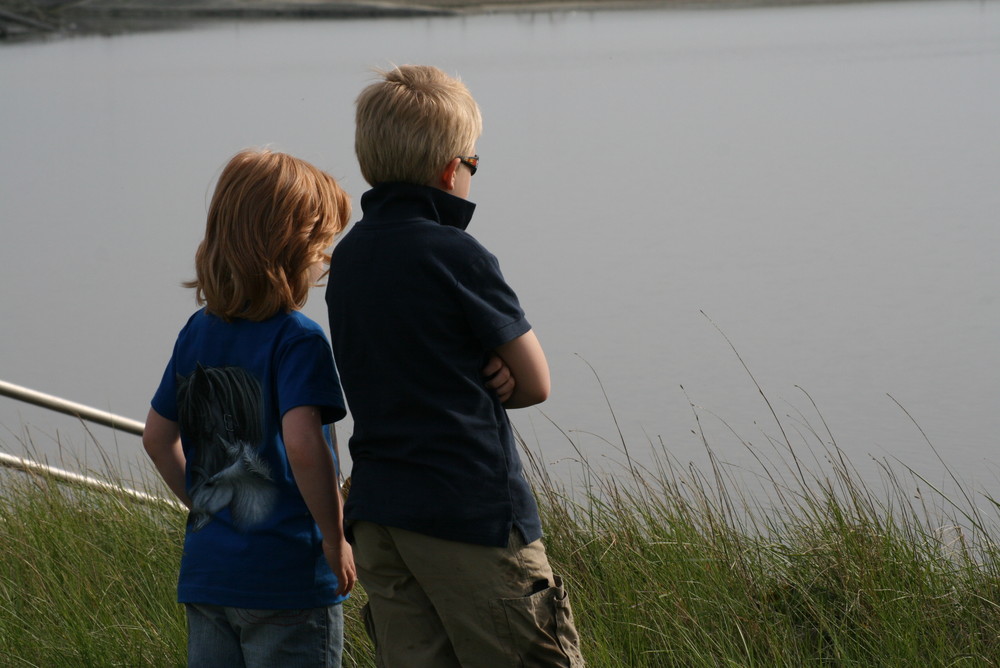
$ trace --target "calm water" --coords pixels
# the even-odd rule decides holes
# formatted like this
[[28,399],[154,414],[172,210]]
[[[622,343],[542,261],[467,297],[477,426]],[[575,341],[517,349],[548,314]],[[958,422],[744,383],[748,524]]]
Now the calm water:
[[[179,282],[190,277],[212,183],[221,165],[240,147],[265,144],[308,158],[337,176],[357,201],[366,188],[352,158],[353,97],[371,78],[369,67],[408,62],[432,63],[464,78],[484,109],[483,163],[471,196],[480,205],[470,230],[495,252],[546,348],[554,373],[554,396],[542,408],[516,412],[515,423],[560,475],[572,476],[574,450],[552,423],[567,431],[595,465],[615,470],[616,417],[634,458],[649,462],[650,442],[662,442],[682,462],[702,460],[695,413],[719,457],[740,464],[751,461],[740,439],[766,450],[779,433],[759,392],[724,337],[731,341],[795,439],[820,421],[802,387],[811,395],[838,442],[863,469],[872,458],[897,458],[936,481],[945,473],[915,426],[888,395],[901,402],[960,477],[1000,495],[1000,302],[1000,225],[1000,3],[931,2],[772,9],[580,13],[403,20],[215,25],[184,31],[0,47],[0,378],[142,420],[177,331],[194,306]],[[0,448],[19,453],[26,423],[38,450],[52,457],[58,446],[96,466],[96,451],[75,422],[0,398]],[[94,437],[125,462],[141,461],[138,439],[95,429]],[[321,291],[316,291],[306,312],[324,323]]]

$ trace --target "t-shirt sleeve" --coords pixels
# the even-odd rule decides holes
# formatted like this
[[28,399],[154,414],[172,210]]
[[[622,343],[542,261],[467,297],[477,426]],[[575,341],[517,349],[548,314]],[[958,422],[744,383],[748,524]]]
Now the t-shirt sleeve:
[[331,348],[325,337],[319,333],[308,333],[289,340],[279,352],[275,374],[275,381],[277,390],[279,415],[283,416],[287,411],[299,406],[318,406],[321,410],[323,424],[330,424],[343,418],[347,414],[338,374],[334,362]]
[[531,329],[516,295],[503,278],[497,258],[484,249],[470,262],[458,281],[458,288],[462,306],[472,330],[486,349],[491,350],[520,336]]
[[169,420],[178,421],[177,395],[177,379],[175,359],[174,353],[168,362],[159,385],[151,402],[151,407],[161,416]]

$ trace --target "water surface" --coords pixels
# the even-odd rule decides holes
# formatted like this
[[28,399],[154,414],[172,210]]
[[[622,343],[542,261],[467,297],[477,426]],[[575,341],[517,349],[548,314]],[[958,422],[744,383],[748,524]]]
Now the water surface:
[[[1000,7],[995,3],[931,1],[743,10],[592,12],[421,19],[218,24],[182,31],[0,47],[0,304],[0,378],[142,420],[175,336],[195,304],[179,283],[190,277],[213,180],[229,156],[245,146],[269,145],[313,161],[336,176],[357,202],[366,188],[353,159],[353,100],[377,66],[409,62],[432,63],[464,78],[483,108],[482,163],[470,196],[479,206],[470,230],[498,256],[550,358],[555,390],[545,406],[516,412],[516,425],[560,475],[572,476],[576,451],[553,424],[567,431],[593,464],[614,470],[619,427],[634,459],[649,463],[651,442],[685,462],[703,460],[699,426],[720,458],[742,464],[752,462],[741,441],[766,449],[781,436],[754,378],[795,440],[820,423],[807,390],[841,447],[864,467],[869,458],[897,458],[937,481],[946,474],[899,401],[961,477],[997,494],[1000,314],[997,301],[1000,192]],[[75,423],[2,398],[0,441],[13,452],[28,423],[42,454],[55,453],[54,439],[96,465],[93,447]],[[94,437],[127,462],[142,460],[137,439],[94,429]],[[316,290],[306,312],[323,323],[322,292]]]

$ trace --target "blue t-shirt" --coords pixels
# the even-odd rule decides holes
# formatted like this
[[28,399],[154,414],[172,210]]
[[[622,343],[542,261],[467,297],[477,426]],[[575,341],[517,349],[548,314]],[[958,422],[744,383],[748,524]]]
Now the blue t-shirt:
[[516,528],[529,543],[542,535],[533,493],[525,478],[507,415],[495,392],[484,386],[483,368],[492,351],[531,329],[513,291],[505,282],[495,257],[465,231],[475,205],[432,187],[385,183],[365,193],[361,200],[364,216],[335,247],[326,295],[329,312],[331,341],[355,427],[349,443],[352,460],[352,485],[345,509],[346,525],[362,520],[468,543],[506,547],[511,530]]
[[282,439],[281,416],[297,406],[319,406],[324,425],[343,418],[346,411],[329,343],[319,325],[296,311],[258,322],[238,319],[228,323],[202,309],[193,315],[180,333],[151,407],[161,416],[179,423],[186,462],[186,486],[193,505],[188,521],[178,584],[178,602],[267,609],[322,607],[343,601],[336,593],[337,581],[323,556],[320,532],[295,484]]

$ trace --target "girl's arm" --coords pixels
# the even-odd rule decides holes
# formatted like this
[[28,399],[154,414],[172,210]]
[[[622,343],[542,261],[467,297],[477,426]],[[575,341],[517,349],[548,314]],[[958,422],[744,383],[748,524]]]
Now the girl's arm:
[[161,416],[151,407],[146,420],[142,440],[145,450],[168,487],[187,507],[191,508],[191,501],[186,492],[185,473],[186,461],[181,444],[178,423]]
[[343,527],[343,502],[339,489],[333,456],[323,436],[320,408],[313,406],[301,406],[288,410],[282,418],[282,429],[287,455],[296,483],[303,498],[322,534],[324,554],[339,583],[338,594],[344,595],[351,591],[356,581],[356,572],[351,548],[345,539]]
[[496,353],[510,369],[510,373],[516,381],[512,394],[504,404],[504,408],[521,408],[541,403],[547,399],[550,391],[550,378],[548,364],[540,344],[532,329],[524,334],[498,347]]

